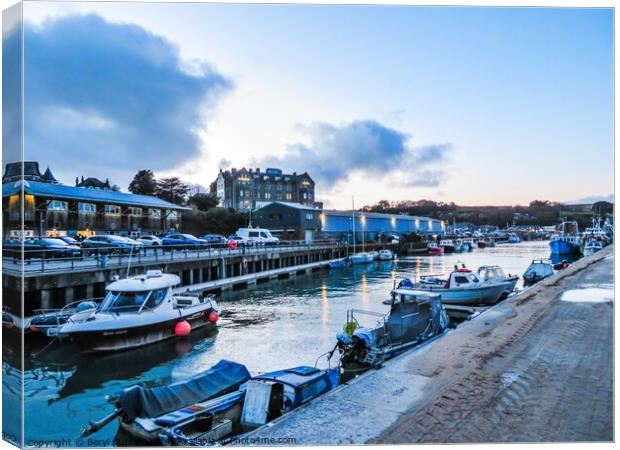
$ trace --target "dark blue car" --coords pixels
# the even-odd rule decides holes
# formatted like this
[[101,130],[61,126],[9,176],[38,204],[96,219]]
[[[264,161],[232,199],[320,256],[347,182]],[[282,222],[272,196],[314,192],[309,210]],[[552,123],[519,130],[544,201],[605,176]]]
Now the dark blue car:
[[168,235],[163,238],[162,242],[165,247],[169,247],[175,249],[201,249],[208,248],[209,244],[207,240],[201,239],[189,234],[174,233]]

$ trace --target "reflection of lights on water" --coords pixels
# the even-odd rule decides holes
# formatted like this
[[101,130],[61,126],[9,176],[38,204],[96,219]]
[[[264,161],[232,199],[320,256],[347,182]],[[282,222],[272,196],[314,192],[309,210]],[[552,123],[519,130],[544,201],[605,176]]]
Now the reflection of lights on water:
[[369,293],[367,276],[365,272],[362,274],[361,287],[361,294],[364,305],[368,305],[369,301]]
[[327,293],[327,288],[326,284],[322,284],[321,287],[322,311],[321,320],[321,324],[324,332],[328,331],[329,304]]

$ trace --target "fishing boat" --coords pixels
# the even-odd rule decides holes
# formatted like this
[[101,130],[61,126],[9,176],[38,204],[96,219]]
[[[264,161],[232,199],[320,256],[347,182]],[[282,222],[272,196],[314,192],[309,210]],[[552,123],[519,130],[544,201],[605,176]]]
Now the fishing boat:
[[508,283],[508,284],[502,296],[505,297],[511,294],[514,290],[519,279],[518,275],[505,274],[504,270],[498,265],[489,265],[485,266],[480,266],[477,271],[479,277],[483,282],[492,281],[504,282]]
[[394,258],[394,254],[391,250],[387,249],[383,249],[379,251],[378,258],[380,260],[386,261],[387,260],[393,260]]
[[551,261],[547,259],[535,259],[531,263],[526,270],[523,275],[524,282],[524,286],[530,286],[544,279],[553,275],[554,273],[553,267]]
[[100,304],[79,311],[69,317],[64,325],[47,329],[48,336],[70,337],[84,353],[122,350],[149,344],[177,336],[186,336],[194,329],[205,327],[215,327],[219,317],[214,297],[188,294],[173,294],[173,287],[180,284],[180,278],[173,274],[165,274],[158,270],[149,270],[144,274],[114,281],[106,287],[107,294]]
[[334,259],[336,260],[330,260],[328,264],[330,269],[339,269],[347,267],[349,264],[349,258],[344,257],[346,258]]
[[583,253],[584,256],[590,256],[599,251],[603,249],[605,243],[601,240],[593,239],[589,239],[585,244],[584,246]]
[[434,256],[443,255],[444,253],[444,247],[440,245],[439,245],[435,242],[429,242],[427,246],[427,250],[429,255]]
[[443,249],[444,253],[451,253],[455,252],[455,246],[454,242],[450,239],[445,239],[440,241],[439,246]]
[[414,284],[409,280],[406,281],[411,285],[411,289],[421,290],[441,294],[442,303],[447,304],[467,305],[488,304],[495,304],[500,298],[509,286],[510,282],[495,281],[491,280],[484,282],[480,280],[477,275],[463,265],[461,268],[455,265],[455,270],[451,272],[447,279],[441,277],[436,275],[428,275],[420,277],[420,281]]
[[374,261],[374,256],[373,256],[366,252],[360,252],[356,253],[350,257],[352,264],[366,264],[370,263]]
[[464,249],[463,251],[473,251],[477,246],[474,242],[473,238],[465,238],[462,240],[462,244]]
[[[337,335],[337,347],[341,355],[342,378],[346,381],[373,367],[378,367],[385,361],[393,356],[444,332],[448,328],[449,322],[448,314],[442,304],[440,295],[423,291],[396,288],[392,290],[390,299],[386,301],[390,306],[389,313],[383,313],[354,309],[347,311],[347,320],[341,332]],[[359,316],[368,316],[377,319],[377,324],[371,328],[360,325]]]
[[551,253],[556,254],[580,254],[582,241],[579,233],[577,221],[564,221],[556,229],[556,233],[552,235],[549,244]]
[[483,249],[488,247],[489,245],[489,243],[487,241],[483,240],[479,240],[477,243],[478,250],[479,249]]
[[467,251],[468,247],[463,244],[463,240],[460,238],[454,240],[454,252],[459,253]]

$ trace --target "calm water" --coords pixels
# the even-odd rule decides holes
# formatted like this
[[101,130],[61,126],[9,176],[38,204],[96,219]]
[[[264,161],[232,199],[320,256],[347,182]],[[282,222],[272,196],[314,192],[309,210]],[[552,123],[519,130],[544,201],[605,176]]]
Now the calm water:
[[[89,419],[99,419],[113,410],[112,402],[123,389],[136,383],[154,386],[182,380],[208,368],[223,358],[235,360],[246,365],[252,374],[303,364],[313,365],[317,356],[333,348],[335,337],[345,321],[347,309],[353,308],[386,311],[388,307],[382,304],[396,280],[427,274],[446,274],[459,261],[474,269],[483,264],[500,264],[507,273],[522,274],[532,259],[549,256],[547,242],[527,242],[514,245],[505,245],[467,253],[433,257],[423,256],[399,259],[395,262],[376,262],[371,265],[317,273],[288,280],[270,282],[251,289],[226,293],[218,298],[222,318],[218,334],[197,333],[187,340],[175,340],[154,345],[141,349],[104,356],[81,356],[71,344],[55,344],[46,347],[46,342],[30,344],[24,377],[26,410],[25,428],[28,439],[75,439]],[[12,365],[9,353],[5,347],[3,354],[3,387],[19,389],[19,378]],[[92,437],[112,440],[117,432],[116,421]]]

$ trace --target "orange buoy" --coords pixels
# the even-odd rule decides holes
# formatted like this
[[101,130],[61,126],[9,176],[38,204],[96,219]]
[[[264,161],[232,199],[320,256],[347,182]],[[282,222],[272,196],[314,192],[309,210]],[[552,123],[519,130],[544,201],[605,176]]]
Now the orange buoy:
[[216,311],[212,310],[213,311],[210,311],[207,317],[210,322],[215,323],[219,320],[219,316]]
[[183,320],[176,323],[174,331],[177,336],[186,336],[190,334],[191,330],[191,326],[187,321]]

